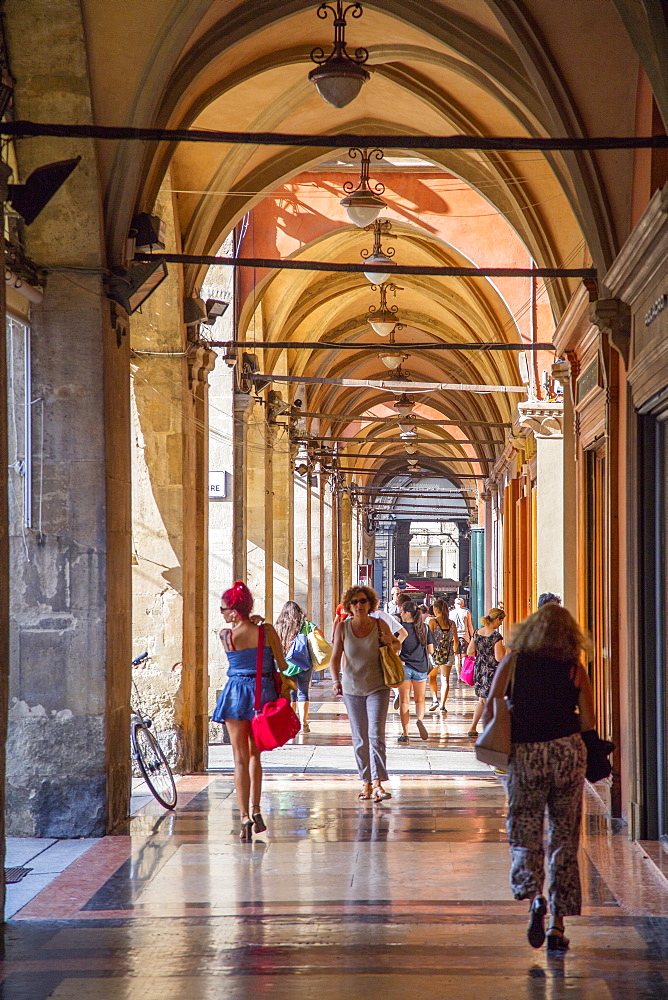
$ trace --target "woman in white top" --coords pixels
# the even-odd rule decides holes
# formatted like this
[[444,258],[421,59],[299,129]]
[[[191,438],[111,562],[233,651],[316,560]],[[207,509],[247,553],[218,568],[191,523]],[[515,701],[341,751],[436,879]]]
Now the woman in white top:
[[[358,798],[379,801],[392,797],[382,786],[382,781],[387,780],[385,730],[390,691],[384,680],[380,659],[380,645],[388,645],[398,650],[401,644],[391,633],[385,622],[369,615],[378,608],[378,597],[374,590],[365,586],[348,588],[342,599],[343,607],[353,616],[339,623],[336,628],[330,666],[333,682],[333,695],[338,696],[342,694],[351,726],[355,755],[362,788]],[[345,656],[345,664],[341,680],[341,658]]]

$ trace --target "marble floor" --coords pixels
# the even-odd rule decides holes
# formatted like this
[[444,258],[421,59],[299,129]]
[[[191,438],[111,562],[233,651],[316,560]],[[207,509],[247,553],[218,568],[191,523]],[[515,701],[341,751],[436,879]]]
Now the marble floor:
[[238,822],[227,747],[212,747],[212,772],[179,779],[179,805],[174,815],[143,799],[124,830],[93,843],[13,916],[4,931],[0,1000],[249,1000],[256,997],[271,1000],[415,1000],[568,1000],[668,1000],[668,884],[646,852],[608,821],[600,798],[588,788],[581,862],[584,898],[583,916],[569,920],[570,952],[558,959],[526,943],[526,904],[513,902],[508,887],[508,854],[504,831],[504,794],[498,779],[475,761],[466,733],[472,709],[471,692],[454,687],[448,716],[430,716],[428,741],[413,737],[408,747],[397,745],[398,719],[391,711],[388,729],[391,798],[380,805],[359,801],[347,723],[340,703],[326,700],[327,688],[315,688],[310,733],[267,758],[264,810],[269,830],[246,845],[237,841]]

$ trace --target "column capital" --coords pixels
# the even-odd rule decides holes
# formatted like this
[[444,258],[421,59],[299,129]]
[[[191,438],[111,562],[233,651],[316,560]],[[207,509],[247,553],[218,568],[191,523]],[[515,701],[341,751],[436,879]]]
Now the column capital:
[[620,354],[626,368],[628,368],[630,352],[631,336],[631,310],[629,305],[621,299],[617,298],[597,299],[590,304],[589,314],[591,322],[608,335],[611,344]]
[[520,427],[524,428],[538,438],[543,437],[560,437],[563,433],[563,404],[559,402],[552,402],[530,401],[518,404],[519,420]]
[[211,348],[200,346],[189,345],[187,358],[190,389],[194,389],[198,382],[208,383],[208,375],[214,369],[217,358],[216,352]]

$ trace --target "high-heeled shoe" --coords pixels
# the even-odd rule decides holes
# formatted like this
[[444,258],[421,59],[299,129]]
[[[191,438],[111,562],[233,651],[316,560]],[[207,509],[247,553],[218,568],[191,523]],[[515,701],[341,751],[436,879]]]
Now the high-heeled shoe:
[[253,811],[251,815],[252,822],[254,826],[255,833],[258,834],[266,831],[267,827],[264,821],[261,813],[259,808]]
[[242,820],[239,835],[240,842],[251,842],[252,840],[253,820],[249,818],[248,819]]
[[565,936],[562,928],[550,927],[547,932],[547,952],[554,954],[563,954],[568,950],[570,942]]
[[536,895],[532,901],[530,908],[530,919],[527,931],[527,936],[529,943],[532,947],[537,949],[541,947],[545,941],[544,917],[547,911],[547,900],[541,895]]

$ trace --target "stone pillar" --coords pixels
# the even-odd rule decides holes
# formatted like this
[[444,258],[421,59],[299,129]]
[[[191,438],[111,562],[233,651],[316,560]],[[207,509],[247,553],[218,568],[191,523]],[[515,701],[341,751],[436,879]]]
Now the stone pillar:
[[295,541],[294,496],[294,472],[289,440],[284,431],[282,435],[277,437],[272,450],[273,464],[273,598],[274,608],[273,621],[277,617],[286,601],[295,599],[295,573],[294,569]]
[[254,405],[253,397],[239,392],[234,387],[233,394],[233,408],[232,457],[233,479],[232,489],[233,495],[233,524],[232,579],[247,580],[247,532],[246,489],[247,485],[246,466],[248,451],[248,420]]
[[563,539],[562,548],[563,570],[563,583],[562,602],[573,614],[577,612],[578,583],[577,579],[578,557],[578,502],[576,447],[576,417],[573,400],[573,388],[569,361],[563,361],[552,366],[552,375],[562,383],[564,389],[562,426],[563,430],[562,452],[563,474],[561,489],[563,508]]
[[[0,864],[4,869],[5,847],[5,785],[7,725],[10,662],[9,627],[9,595],[10,589],[9,566],[9,539],[8,476],[3,474],[0,478]],[[5,281],[0,283],[0,468],[5,471],[8,467],[8,436],[6,325]],[[0,252],[4,258],[4,215],[0,206]],[[4,876],[0,881],[0,906],[4,915],[6,891]],[[4,203],[7,193],[3,183],[0,189],[0,202]]]
[[294,550],[294,599],[310,618],[311,613],[310,604],[311,600],[310,589],[310,512],[309,508],[310,492],[308,481],[308,476],[295,476],[293,488]]
[[352,585],[354,560],[352,547],[353,539],[353,513],[349,493],[346,489],[339,497],[341,533],[341,572],[340,588],[342,592]]
[[470,530],[468,524],[462,521],[457,522],[459,546],[459,577],[461,584],[460,591],[467,591],[470,595],[471,577],[471,561]]
[[484,502],[484,527],[485,531],[484,538],[484,602],[485,610],[493,607],[493,547],[492,494],[488,491],[482,494],[480,499]]
[[324,608],[322,598],[321,551],[321,511],[319,486],[313,486],[309,475],[309,488],[308,509],[310,529],[310,564],[309,581],[310,613],[311,619],[323,629],[329,625],[324,619]]
[[326,599],[325,582],[328,562],[325,544],[325,527],[326,523],[325,504],[326,477],[321,474],[318,478],[319,482],[318,500],[319,506],[319,516],[318,523],[319,533],[318,542],[319,592],[319,621],[325,622],[325,603]]
[[328,480],[326,476],[321,476],[321,499],[322,509],[321,540],[322,602],[323,610],[322,621],[333,621],[335,603],[333,603],[335,582],[334,561],[333,557],[334,553],[333,497],[328,487]]
[[[129,752],[130,603],[128,354],[126,337],[118,347],[99,270],[106,266],[95,148],[93,141],[44,138],[16,145],[20,182],[37,166],[81,154],[82,162],[25,234],[26,252],[37,261],[92,269],[77,275],[50,273],[42,303],[32,308],[32,398],[44,401],[44,451],[34,442],[33,470],[43,464],[43,484],[35,477],[35,491],[42,490],[41,528],[28,529],[11,551],[11,694],[18,699],[11,709],[7,749],[7,832],[11,835],[41,837],[99,836],[127,815],[130,785]],[[9,0],[2,8],[14,79],[15,115],[39,121],[52,121],[55,97],[60,118],[85,124],[92,122],[85,40],[80,4],[71,0]]]
[[192,699],[194,714],[192,729],[192,742],[187,765],[189,773],[205,771],[208,761],[209,707],[208,645],[209,631],[209,504],[208,496],[209,460],[209,408],[208,403],[209,377],[215,365],[216,355],[214,351],[200,346],[188,355],[189,383],[193,398],[193,412],[195,423],[195,484],[196,496],[195,523],[196,535],[194,575],[194,597],[195,658]]
[[[410,521],[398,521],[397,526],[394,544],[394,566],[395,576],[403,578],[408,577],[410,570]],[[391,588],[392,583],[388,584]]]
[[255,599],[255,611],[273,621],[273,609],[272,591],[273,579],[272,522],[273,507],[272,500],[272,464],[270,431],[265,422],[264,407],[255,401],[247,419],[247,439],[244,468],[246,480],[245,494],[246,550],[246,582]]
[[[215,473],[220,483],[224,472],[226,489],[223,494],[209,498],[209,585],[208,661],[209,669],[209,715],[213,712],[218,693],[224,685],[227,669],[227,659],[220,640],[220,630],[223,624],[223,618],[219,610],[222,591],[229,587],[236,577],[235,554],[235,490],[239,481],[243,484],[243,475],[234,468],[235,437],[234,424],[235,413],[234,372],[224,364],[219,363],[210,376],[209,457],[208,469]],[[210,742],[219,742],[222,737],[222,730],[219,724],[209,723]],[[239,419],[243,424],[243,413]]]
[[534,435],[536,443],[536,565],[537,593],[550,592],[557,593],[564,597],[564,537],[565,533],[564,508],[563,417],[563,405],[559,402],[528,402],[518,404],[521,426],[530,430]]

